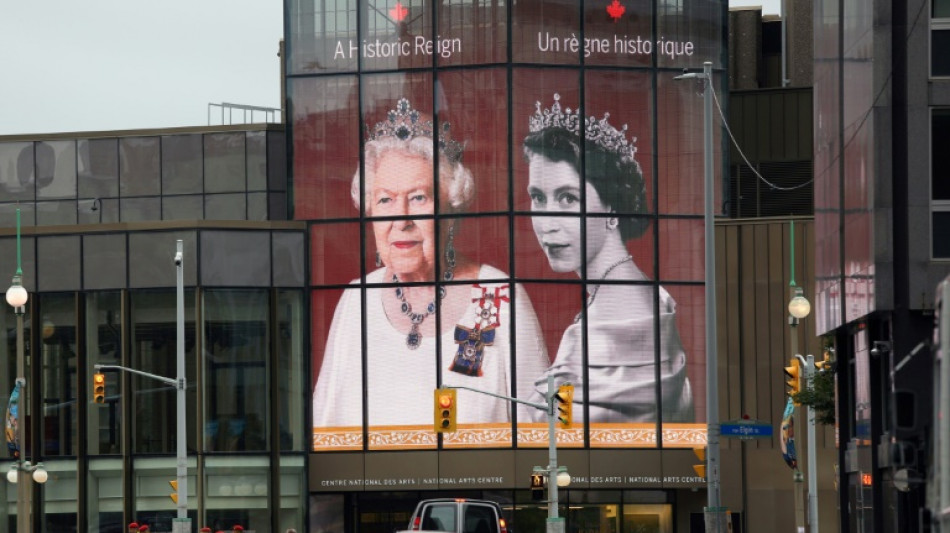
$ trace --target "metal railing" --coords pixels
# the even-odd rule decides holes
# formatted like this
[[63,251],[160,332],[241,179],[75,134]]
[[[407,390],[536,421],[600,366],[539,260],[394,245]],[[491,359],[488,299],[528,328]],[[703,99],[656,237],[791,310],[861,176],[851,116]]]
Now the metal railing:
[[[208,125],[224,125],[239,124],[262,123],[282,123],[282,110],[279,108],[274,108],[239,104],[223,102],[224,103],[208,103]],[[220,122],[213,122],[213,115],[220,115]],[[215,108],[218,108],[219,112],[214,112]]]

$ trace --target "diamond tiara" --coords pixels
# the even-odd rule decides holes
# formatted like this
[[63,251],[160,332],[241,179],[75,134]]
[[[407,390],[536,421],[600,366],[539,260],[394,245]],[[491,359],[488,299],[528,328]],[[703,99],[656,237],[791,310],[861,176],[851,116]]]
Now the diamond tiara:
[[[609,113],[604,113],[604,117],[599,120],[592,116],[584,120],[584,128],[586,140],[590,141],[606,151],[616,153],[622,162],[627,163],[636,162],[635,157],[637,149],[635,145],[637,138],[633,137],[628,141],[626,137],[628,127],[625,123],[619,130],[608,123]],[[568,107],[562,111],[559,93],[554,93],[554,104],[548,109],[542,109],[542,102],[536,102],[536,111],[529,119],[529,132],[534,133],[550,128],[562,128],[578,136],[580,135],[580,123],[579,110]]]
[[[432,139],[434,127],[432,120],[424,120],[420,112],[412,108],[408,99],[400,98],[397,102],[396,107],[388,111],[386,120],[379,122],[372,128],[368,140],[371,141],[389,137],[402,141],[409,141],[417,136]],[[465,146],[457,141],[452,140],[450,136],[450,126],[449,122],[443,122],[438,137],[439,150],[445,158],[454,163],[460,162]]]

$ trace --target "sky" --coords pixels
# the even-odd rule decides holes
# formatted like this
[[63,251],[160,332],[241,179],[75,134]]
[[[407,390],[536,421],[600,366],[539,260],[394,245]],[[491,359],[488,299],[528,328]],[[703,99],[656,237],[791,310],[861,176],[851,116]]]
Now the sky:
[[[277,54],[283,31],[283,0],[13,0],[4,2],[0,14],[0,135],[5,135],[196,126],[209,125],[209,104],[229,103],[274,108],[280,108],[280,60]],[[778,14],[780,0],[730,0],[730,6],[761,5],[765,14]],[[220,107],[211,107],[211,123],[220,123]]]

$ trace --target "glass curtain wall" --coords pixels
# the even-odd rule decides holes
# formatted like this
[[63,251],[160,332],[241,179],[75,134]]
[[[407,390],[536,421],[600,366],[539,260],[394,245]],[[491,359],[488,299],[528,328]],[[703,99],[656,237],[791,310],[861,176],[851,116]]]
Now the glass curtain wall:
[[77,447],[78,411],[77,406],[78,366],[76,294],[72,293],[42,294],[35,298],[38,306],[40,328],[37,349],[41,364],[39,383],[33,384],[32,390],[40,392],[43,414],[40,429],[41,434],[42,450],[37,450],[38,460],[42,460],[49,476],[41,491],[44,504],[44,512],[40,520],[45,530],[69,532],[76,531],[76,516],[78,509],[77,494]]

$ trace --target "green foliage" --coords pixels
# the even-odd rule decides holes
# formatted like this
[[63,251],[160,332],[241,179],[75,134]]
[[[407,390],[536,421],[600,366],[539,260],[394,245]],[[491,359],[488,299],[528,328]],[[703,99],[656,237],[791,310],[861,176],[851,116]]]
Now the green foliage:
[[835,425],[835,403],[834,372],[827,370],[815,372],[812,387],[802,387],[801,392],[793,395],[792,399],[801,406],[812,407],[815,411],[815,419],[818,424]]

